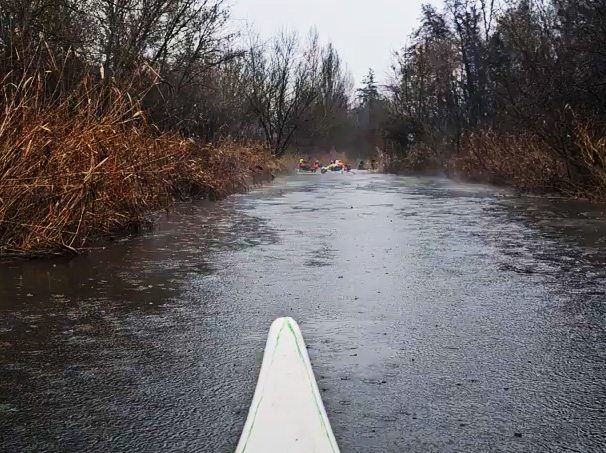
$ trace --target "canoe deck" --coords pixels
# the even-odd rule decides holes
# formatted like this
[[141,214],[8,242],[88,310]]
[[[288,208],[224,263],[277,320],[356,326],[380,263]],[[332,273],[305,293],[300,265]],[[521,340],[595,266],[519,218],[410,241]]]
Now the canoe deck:
[[245,426],[235,453],[340,453],[326,414],[299,326],[292,318],[279,318],[272,323],[268,337],[258,382]]

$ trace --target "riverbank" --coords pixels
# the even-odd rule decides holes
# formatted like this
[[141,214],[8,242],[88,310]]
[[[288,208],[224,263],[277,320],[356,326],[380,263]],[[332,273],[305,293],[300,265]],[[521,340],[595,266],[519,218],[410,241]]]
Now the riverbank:
[[272,179],[272,174],[282,169],[283,164],[272,157],[270,150],[261,144],[245,144],[228,141],[213,145],[187,138],[178,132],[162,132],[147,123],[143,115],[124,93],[115,90],[104,98],[103,114],[94,102],[74,107],[74,99],[42,107],[23,97],[0,113],[0,256],[15,255],[30,256],[61,253],[78,253],[92,239],[130,230],[141,225],[149,213],[169,209],[177,201],[192,198],[218,199]]
[[509,186],[524,192],[544,194],[554,194],[573,199],[584,199],[601,202],[606,201],[606,140],[594,133],[587,127],[578,126],[569,139],[571,145],[560,150],[538,135],[529,133],[516,135],[502,134],[489,130],[470,135],[463,142],[459,154],[452,150],[424,144],[419,144],[412,147],[405,157],[385,158],[385,172],[401,174],[442,174],[454,180],[467,181]]

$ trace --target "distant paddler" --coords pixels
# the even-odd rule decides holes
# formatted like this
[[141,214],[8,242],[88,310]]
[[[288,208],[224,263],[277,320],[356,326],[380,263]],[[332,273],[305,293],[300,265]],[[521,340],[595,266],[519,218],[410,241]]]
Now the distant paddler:
[[308,162],[305,159],[301,158],[299,160],[299,170],[306,171],[310,171],[310,166]]

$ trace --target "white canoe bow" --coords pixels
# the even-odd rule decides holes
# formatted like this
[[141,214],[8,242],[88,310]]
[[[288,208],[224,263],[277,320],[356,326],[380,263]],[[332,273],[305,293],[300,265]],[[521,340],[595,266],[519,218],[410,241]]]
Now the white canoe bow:
[[277,318],[272,324],[267,341],[260,373],[254,396],[243,431],[235,453],[340,453],[326,414],[299,326],[291,317]]

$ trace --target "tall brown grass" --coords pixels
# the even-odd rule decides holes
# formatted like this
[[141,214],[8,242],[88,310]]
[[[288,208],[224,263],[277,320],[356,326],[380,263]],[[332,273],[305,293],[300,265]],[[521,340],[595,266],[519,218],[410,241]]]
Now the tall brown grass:
[[251,173],[267,173],[268,165],[272,165],[269,150],[259,145],[244,145],[228,142],[213,146],[189,139],[177,133],[162,132],[146,123],[144,112],[139,110],[139,104],[124,91],[106,82],[85,78],[77,90],[65,97],[50,94],[42,72],[13,83],[3,82],[0,97],[0,254],[40,254],[56,252],[77,252],[91,237],[106,235],[142,222],[146,213],[167,208],[176,200],[194,196],[217,198],[245,187]]
[[463,145],[463,153],[461,157],[451,159],[448,163],[450,173],[470,179],[511,185],[524,190],[561,194],[568,197],[583,198],[597,200],[606,200],[606,139],[588,124],[577,124],[567,138],[568,142],[563,148],[555,149],[542,137],[530,132],[515,135],[501,133],[491,130],[485,130],[469,135]]

